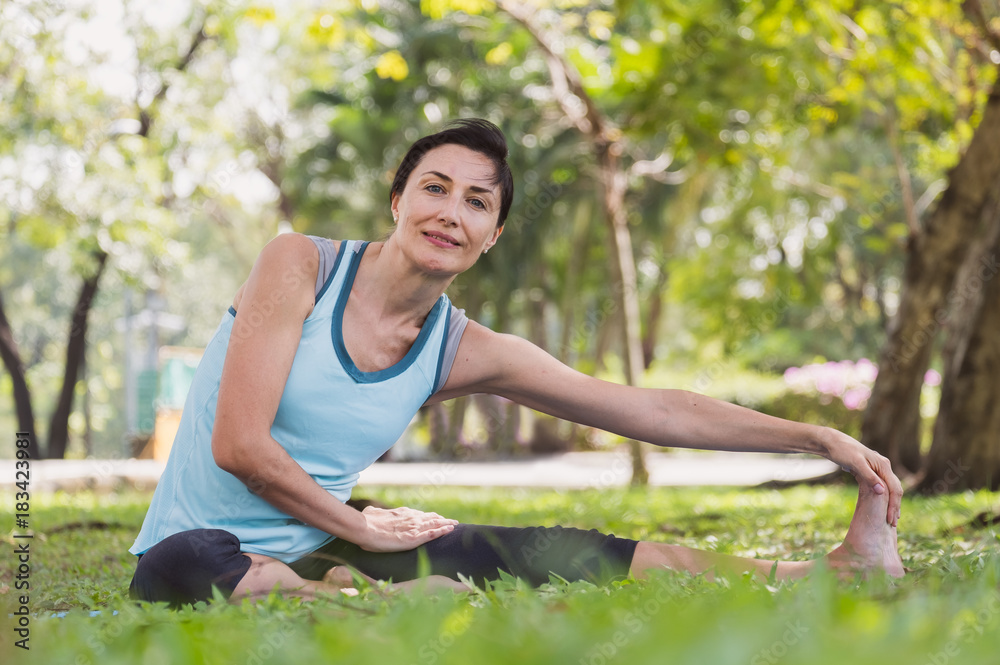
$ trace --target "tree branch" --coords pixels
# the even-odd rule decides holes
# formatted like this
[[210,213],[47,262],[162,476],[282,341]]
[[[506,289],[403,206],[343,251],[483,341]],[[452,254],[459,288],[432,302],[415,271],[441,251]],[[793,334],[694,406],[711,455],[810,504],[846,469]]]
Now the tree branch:
[[[761,172],[770,174],[775,179],[800,189],[811,192],[827,199],[838,197],[849,203],[850,201],[846,193],[832,186],[812,181],[807,175],[791,169],[781,169],[775,173],[771,168],[763,166],[759,161],[755,163]],[[851,207],[861,212],[861,208]]]
[[980,0],[964,0],[962,7],[964,13],[969,20],[978,27],[983,38],[995,49],[1000,50],[1000,31],[993,28],[990,21],[985,15]]
[[921,233],[915,206],[910,175],[903,158],[899,145],[897,128],[895,120],[895,109],[892,103],[888,103],[885,120],[886,124],[886,131],[894,160],[900,185],[900,189],[905,218],[911,238],[916,239]]
[[[580,131],[598,141],[608,144],[616,143],[622,134],[619,129],[613,128],[597,107],[593,100],[586,91],[576,71],[566,65],[558,40],[551,37],[544,28],[536,24],[532,17],[530,8],[519,3],[506,0],[497,0],[497,6],[507,13],[525,28],[534,39],[545,56],[551,75],[556,99],[566,114]],[[582,110],[573,100],[574,96],[583,106]]]
[[100,279],[105,269],[108,256],[103,250],[97,250],[93,255],[97,263],[94,273],[83,281],[71,318],[62,386],[55,408],[51,416],[48,435],[49,439],[46,455],[51,458],[60,459],[65,456],[69,435],[68,421],[72,408],[75,390],[86,349],[86,338],[88,319],[99,284]]
[[[162,81],[160,86],[150,103],[145,107],[139,109],[140,130],[136,134],[143,137],[148,137],[148,133],[151,126],[152,119],[149,111],[164,98],[170,86],[170,82]],[[183,72],[190,65],[199,46],[209,38],[204,29],[206,22],[203,18],[200,26],[194,36],[188,49],[173,68],[179,72]]]
[[41,455],[36,436],[34,413],[32,408],[30,391],[27,382],[24,364],[21,357],[16,338],[5,313],[3,298],[0,291],[0,358],[11,377],[19,431],[30,433],[28,451],[31,459],[40,459]]
[[636,160],[628,170],[630,176],[648,176],[660,182],[667,184],[679,185],[687,180],[689,174],[683,169],[672,172],[667,171],[673,160],[673,154],[670,150],[662,152],[655,160]]

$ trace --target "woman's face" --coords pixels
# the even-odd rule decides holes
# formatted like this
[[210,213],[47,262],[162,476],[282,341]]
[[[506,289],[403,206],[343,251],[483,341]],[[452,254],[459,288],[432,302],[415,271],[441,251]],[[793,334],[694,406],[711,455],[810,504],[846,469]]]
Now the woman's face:
[[492,185],[495,175],[493,164],[486,156],[460,145],[446,144],[429,151],[411,173],[401,195],[394,196],[391,208],[398,227],[393,237],[408,256],[431,274],[457,274],[471,267],[482,253],[494,244],[502,231],[497,225],[501,201],[499,185]]

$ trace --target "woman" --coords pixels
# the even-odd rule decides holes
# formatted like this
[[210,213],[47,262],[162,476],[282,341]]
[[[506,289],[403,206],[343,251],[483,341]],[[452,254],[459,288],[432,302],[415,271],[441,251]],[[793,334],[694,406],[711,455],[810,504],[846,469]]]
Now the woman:
[[178,604],[211,597],[213,585],[236,598],[280,591],[308,597],[349,585],[347,564],[366,575],[407,585],[417,576],[418,562],[426,555],[432,584],[456,586],[459,572],[479,581],[497,577],[499,568],[540,585],[552,571],[566,578],[602,581],[664,567],[700,573],[752,571],[792,579],[806,574],[817,563],[761,561],[559,527],[521,529],[458,524],[455,520],[411,509],[354,508],[345,504],[360,472],[394,443],[419,406],[473,393],[494,393],[552,415],[662,446],[819,454],[854,472],[860,487],[858,504],[844,543],[824,559],[834,569],[882,569],[892,575],[903,575],[895,539],[902,489],[885,458],[835,430],[781,420],[685,391],[645,389],[612,384],[574,372],[526,340],[488,330],[452,307],[444,291],[456,276],[469,268],[499,240],[514,193],[501,130],[483,120],[464,120],[414,143],[396,174],[389,197],[396,229],[386,242],[332,241],[293,234],[280,235],[265,247],[207,348],[198,370],[168,463],[132,552],[140,556],[131,590],[134,597]]

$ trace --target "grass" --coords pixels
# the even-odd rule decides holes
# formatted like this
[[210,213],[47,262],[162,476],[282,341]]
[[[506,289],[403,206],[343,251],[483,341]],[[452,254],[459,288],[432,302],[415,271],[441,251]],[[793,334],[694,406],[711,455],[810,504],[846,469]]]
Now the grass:
[[[368,588],[358,597],[304,603],[275,596],[252,605],[204,604],[177,612],[129,602],[125,594],[135,561],[127,551],[142,521],[150,495],[81,493],[32,496],[31,515],[38,532],[31,546],[31,652],[12,647],[12,617],[0,629],[1,662],[102,664],[209,663],[399,663],[403,664],[484,663],[745,663],[749,665],[807,663],[996,663],[1000,617],[1000,540],[995,528],[954,530],[1000,502],[1000,494],[983,492],[932,498],[906,497],[899,546],[910,575],[899,583],[880,579],[861,584],[840,582],[824,572],[797,583],[772,585],[741,577],[714,580],[666,571],[643,583],[629,581],[605,587],[556,581],[537,590],[510,579],[467,594],[389,596]],[[679,488],[648,490],[571,491],[432,488],[360,490],[355,494],[438,512],[467,522],[516,525],[555,524],[595,528],[629,537],[675,542],[738,555],[803,559],[821,555],[840,542],[853,510],[855,493],[849,488],[799,488],[781,491]],[[12,579],[12,537],[6,536],[0,567],[0,610],[6,616],[16,608]],[[0,498],[5,516],[13,512],[12,496]]]

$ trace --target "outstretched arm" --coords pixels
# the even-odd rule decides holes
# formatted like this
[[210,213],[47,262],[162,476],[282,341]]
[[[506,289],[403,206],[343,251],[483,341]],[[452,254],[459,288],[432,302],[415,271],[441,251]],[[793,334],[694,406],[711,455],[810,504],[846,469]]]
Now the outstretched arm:
[[684,390],[637,388],[599,380],[569,368],[538,347],[519,337],[496,333],[471,321],[463,336],[451,375],[436,400],[477,392],[499,394],[531,408],[565,419],[661,446],[751,452],[813,453],[827,458],[852,472],[862,482],[872,487],[876,493],[890,492],[887,522],[896,524],[903,490],[887,459],[845,434],[832,429],[782,419]]

